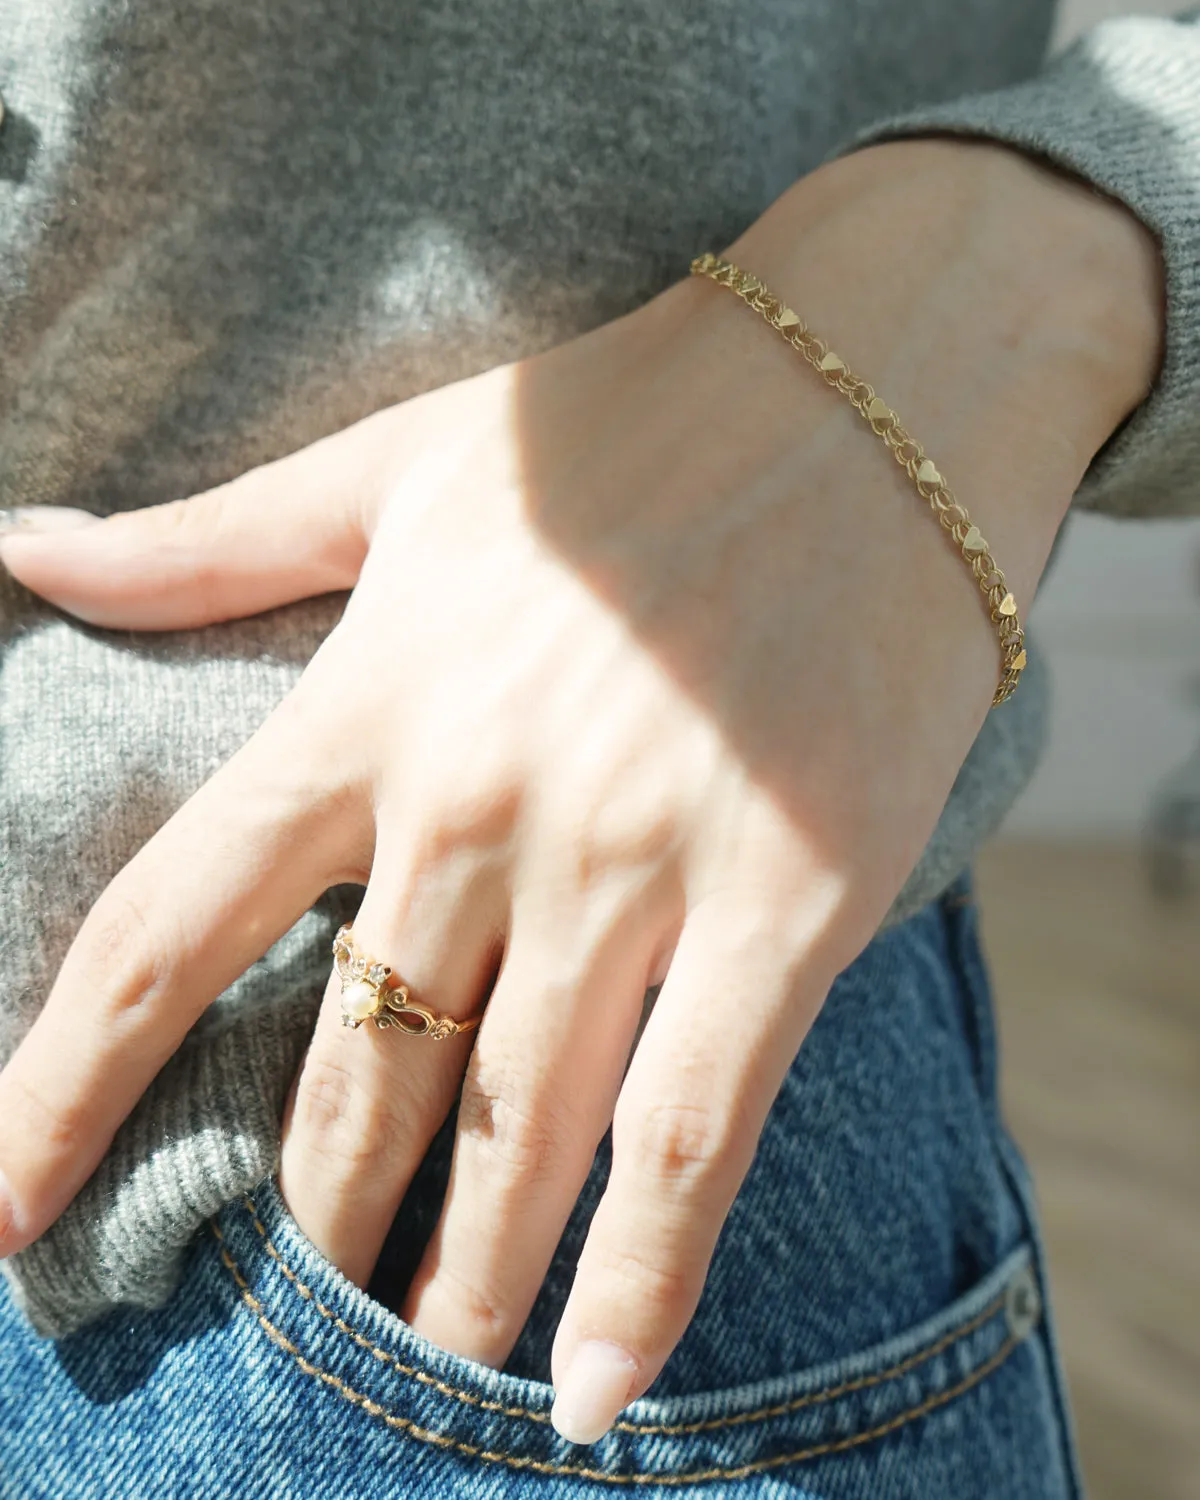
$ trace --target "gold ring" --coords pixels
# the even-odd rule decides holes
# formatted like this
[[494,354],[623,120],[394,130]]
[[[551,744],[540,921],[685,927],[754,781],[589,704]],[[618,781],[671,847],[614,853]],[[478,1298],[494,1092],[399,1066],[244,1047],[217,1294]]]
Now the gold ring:
[[470,1030],[479,1025],[480,1017],[457,1021],[413,1000],[407,986],[396,979],[390,967],[356,952],[351,924],[346,924],[338,930],[332,944],[336,971],[341,982],[342,1024],[354,1029],[370,1018],[379,1029],[394,1027],[412,1036],[424,1036],[441,1041]]

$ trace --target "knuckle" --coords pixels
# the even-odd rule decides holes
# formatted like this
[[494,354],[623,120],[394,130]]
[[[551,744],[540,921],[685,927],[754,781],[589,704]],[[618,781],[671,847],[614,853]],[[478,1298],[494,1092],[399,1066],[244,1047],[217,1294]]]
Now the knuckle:
[[333,1058],[310,1054],[305,1062],[297,1090],[297,1118],[302,1114],[304,1126],[320,1133],[342,1128],[352,1109],[355,1091],[352,1071]]
[[726,1175],[733,1161],[730,1135],[716,1111],[702,1105],[659,1099],[626,1115],[619,1108],[614,1123],[614,1153],[635,1166],[640,1173],[651,1178],[659,1189],[666,1188],[677,1194],[705,1188]]
[[454,774],[448,778],[439,778],[430,795],[430,805],[436,810],[420,830],[416,859],[422,867],[431,868],[466,859],[471,863],[487,859],[507,847],[520,818],[523,793],[508,768],[498,769],[473,763],[467,767],[455,759],[451,762]]
[[501,1170],[505,1181],[523,1190],[552,1178],[564,1156],[564,1143],[572,1139],[572,1124],[561,1107],[548,1095],[527,1094],[507,1073],[475,1067],[469,1070],[464,1082],[458,1113],[458,1131],[480,1152]]
[[697,1302],[703,1285],[704,1268],[690,1262],[672,1264],[653,1258],[645,1248],[631,1241],[620,1245],[607,1244],[599,1254],[599,1268],[606,1280],[614,1281],[636,1298],[639,1308],[655,1325],[669,1326],[685,1321]]
[[219,544],[237,500],[236,480],[205,493],[168,502],[156,508],[154,518],[159,539],[169,551],[185,549],[189,560],[189,585],[203,608],[212,613],[218,613],[227,589],[227,568],[222,560]]
[[573,820],[572,850],[575,882],[583,890],[632,871],[656,870],[680,850],[681,824],[673,803],[671,789],[653,780],[636,791],[624,788],[597,798],[594,787],[578,797],[575,804],[589,810]]
[[173,967],[140,902],[110,889],[85,921],[70,956],[71,969],[94,1002],[110,1016],[149,1009],[172,987]]
[[232,494],[232,484],[226,484],[199,495],[177,499],[157,507],[155,513],[156,524],[166,538],[205,549],[218,540],[227,520]]
[[144,518],[145,522],[153,525],[157,532],[166,538],[179,537],[190,539],[195,533],[196,508],[189,496],[173,500],[154,507]]
[[468,1274],[443,1261],[437,1266],[436,1277],[439,1294],[452,1309],[457,1324],[465,1323],[469,1329],[473,1348],[485,1350],[505,1344],[513,1330],[513,1311],[507,1299],[502,1297],[489,1279],[481,1279],[476,1268]]
[[6,1118],[11,1122],[17,1122],[20,1130],[55,1155],[74,1156],[91,1143],[93,1131],[82,1102],[48,1098],[19,1077],[6,1078]]
[[159,507],[156,517],[165,551],[185,553],[188,564],[188,586],[204,612],[218,617],[225,613],[229,594],[229,568],[224,545],[225,538],[237,530],[238,511],[244,509],[247,499],[247,481],[259,471],[251,470],[249,475],[244,474],[201,494],[171,501]]
[[304,1066],[297,1089],[292,1128],[305,1153],[334,1167],[337,1176],[371,1179],[381,1174],[395,1175],[405,1158],[407,1133],[396,1113],[367,1089],[351,1070],[335,1057],[310,1054]]

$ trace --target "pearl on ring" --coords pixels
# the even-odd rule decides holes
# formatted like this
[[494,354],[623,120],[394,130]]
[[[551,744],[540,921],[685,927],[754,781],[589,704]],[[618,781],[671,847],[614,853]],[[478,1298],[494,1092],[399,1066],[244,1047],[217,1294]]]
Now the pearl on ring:
[[346,923],[337,932],[332,945],[336,971],[342,986],[341,1001],[342,1025],[355,1030],[369,1019],[380,1029],[396,1029],[414,1037],[425,1036],[439,1042],[470,1031],[480,1024],[481,1016],[458,1020],[440,1015],[434,1010],[413,1000],[406,985],[395,982],[391,967],[356,952],[351,925]]
[[381,1008],[380,996],[376,988],[364,980],[358,980],[344,987],[342,991],[341,1002],[343,1016],[353,1023],[361,1023],[376,1014]]

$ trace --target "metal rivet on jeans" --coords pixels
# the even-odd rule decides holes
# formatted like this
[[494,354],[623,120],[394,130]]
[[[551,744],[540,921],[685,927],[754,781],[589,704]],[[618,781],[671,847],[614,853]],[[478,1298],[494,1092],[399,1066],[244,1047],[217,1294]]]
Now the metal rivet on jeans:
[[1005,1309],[1010,1335],[1015,1340],[1022,1340],[1030,1333],[1037,1323],[1041,1314],[1041,1297],[1033,1267],[1026,1266],[1014,1275],[1007,1287]]

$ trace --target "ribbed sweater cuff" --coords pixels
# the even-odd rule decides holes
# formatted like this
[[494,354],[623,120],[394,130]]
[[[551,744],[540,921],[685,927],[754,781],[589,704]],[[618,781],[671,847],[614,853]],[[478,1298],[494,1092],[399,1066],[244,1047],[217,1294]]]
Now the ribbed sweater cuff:
[[277,1165],[280,1118],[287,1088],[303,1053],[321,994],[318,985],[258,1013],[239,1014],[217,1035],[206,1029],[189,1039],[159,1075],[122,1128],[100,1166],[67,1211],[40,1239],[2,1264],[15,1299],[35,1329],[44,1336],[63,1337],[118,1303],[151,1309],[165,1302],[177,1285],[186,1251],[200,1224],[232,1198],[261,1182]]
[[1103,22],[1049,62],[1037,76],[1012,87],[970,95],[876,120],[834,149],[831,158],[882,140],[938,132],[995,139],[1049,159],[1124,203],[1159,238],[1165,267],[1166,318],[1164,363],[1152,390],[1094,458],[1074,499],[1077,507],[1127,515],[1180,515],[1200,512],[1200,12],[1173,19],[1137,18]]

